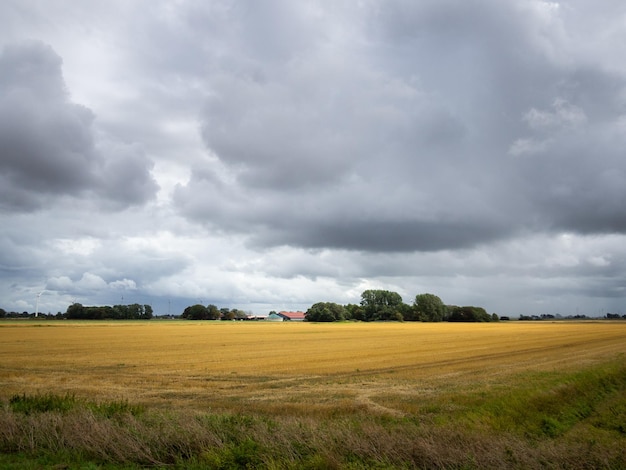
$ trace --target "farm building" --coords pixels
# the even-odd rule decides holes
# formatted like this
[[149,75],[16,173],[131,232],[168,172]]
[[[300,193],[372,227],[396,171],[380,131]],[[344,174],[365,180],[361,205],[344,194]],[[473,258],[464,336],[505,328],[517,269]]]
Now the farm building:
[[279,315],[286,321],[304,321],[305,319],[305,313],[300,311],[292,312],[286,311],[282,311],[277,314]]
[[284,321],[284,317],[283,317],[279,314],[274,313],[270,313],[265,319],[265,321],[275,321],[273,322],[280,321]]

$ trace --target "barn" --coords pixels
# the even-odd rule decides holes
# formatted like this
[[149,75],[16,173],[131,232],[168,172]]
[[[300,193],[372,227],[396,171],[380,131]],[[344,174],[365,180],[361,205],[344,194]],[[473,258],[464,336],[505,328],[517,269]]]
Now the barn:
[[292,311],[282,311],[278,313],[285,321],[304,321],[305,319],[305,313],[300,311],[290,312]]

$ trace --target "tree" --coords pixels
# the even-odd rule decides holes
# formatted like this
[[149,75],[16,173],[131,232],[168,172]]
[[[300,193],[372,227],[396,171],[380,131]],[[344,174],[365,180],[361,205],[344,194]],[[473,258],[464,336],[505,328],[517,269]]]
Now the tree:
[[69,319],[82,319],[86,318],[84,312],[84,308],[82,304],[78,303],[74,303],[67,307],[66,316]]
[[[151,319],[153,315],[152,307],[148,305],[133,304],[129,305],[101,306],[84,306],[78,303],[74,303],[68,307],[65,317],[69,319],[83,319],[96,320],[113,319],[117,320],[126,319]],[[56,317],[61,317],[64,315],[59,312]]]
[[424,293],[416,296],[414,303],[414,307],[416,315],[416,319],[422,321],[439,322],[443,320],[447,311],[446,307],[440,298],[434,294]]
[[239,320],[246,319],[248,318],[248,314],[245,311],[237,309],[233,309],[230,311],[234,314],[234,318]]
[[152,319],[153,317],[153,309],[151,305],[145,304],[143,306],[143,313],[141,317],[143,319]]
[[6,316],[7,315],[5,310],[1,308],[0,309],[0,318],[5,318]]
[[206,307],[200,304],[196,304],[186,308],[180,317],[187,319],[194,320],[219,320],[221,316],[221,312],[216,306],[211,304]]
[[487,313],[484,308],[481,307],[466,306],[462,307],[453,307],[451,311],[450,316],[448,320],[451,322],[488,322],[492,321],[492,316]]
[[204,320],[208,318],[208,312],[206,307],[200,304],[194,304],[196,305],[189,306],[185,309],[181,316],[186,319],[193,320]]
[[363,310],[362,306],[355,304],[348,304],[344,306],[345,312],[346,320],[363,320]]
[[365,290],[361,296],[361,305],[363,308],[363,321],[388,320],[402,320],[402,298],[398,293],[385,290]]
[[317,322],[325,322],[342,321],[346,319],[346,312],[344,307],[338,304],[330,302],[318,302],[310,307],[305,314],[306,321]]
[[231,310],[228,308],[221,308],[220,310],[221,318],[224,320],[233,320],[235,317],[235,309]]
[[211,304],[210,303],[207,307],[207,312],[209,321],[210,320],[219,320],[221,317],[221,313],[219,309],[215,305]]

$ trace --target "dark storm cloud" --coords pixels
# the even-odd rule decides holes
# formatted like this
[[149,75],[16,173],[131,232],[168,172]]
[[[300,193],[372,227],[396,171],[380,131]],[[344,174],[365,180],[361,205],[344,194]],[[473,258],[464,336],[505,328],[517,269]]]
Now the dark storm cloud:
[[[226,182],[215,173],[211,180],[193,176],[187,185],[178,187],[175,200],[188,216],[224,230],[249,234],[253,243],[382,251],[423,251],[470,247],[530,231],[626,232],[626,161],[620,156],[624,143],[624,75],[594,67],[576,56],[566,33],[578,23],[567,23],[557,4],[542,2],[393,2],[364,13],[360,30],[339,38],[312,34],[321,18],[309,18],[309,29],[294,28],[304,16],[273,25],[273,39],[263,43],[262,35],[242,30],[231,55],[247,72],[214,66],[202,130],[206,145],[233,174]],[[256,31],[268,27],[266,15],[256,15]],[[211,194],[211,198],[199,199],[197,194]],[[254,55],[261,48],[265,58]]]
[[450,247],[465,248],[480,243],[500,238],[503,233],[508,233],[505,228],[491,226],[486,223],[469,222],[461,220],[447,222],[438,220],[433,222],[421,221],[391,221],[359,220],[349,219],[349,221],[336,220],[332,222],[316,220],[312,223],[303,224],[301,232],[297,227],[288,227],[284,232],[275,234],[268,240],[268,244],[278,243],[297,246],[301,245],[317,248],[335,248],[342,249],[347,247],[351,249],[377,252],[412,251],[417,247],[422,251],[435,251]]
[[2,209],[11,211],[36,209],[50,205],[54,197],[65,196],[82,197],[96,194],[103,198],[104,203],[119,207],[142,203],[154,196],[157,186],[150,174],[152,163],[140,150],[120,144],[113,146],[97,142],[94,137],[94,115],[88,108],[71,102],[61,71],[62,59],[48,46],[40,42],[28,42],[4,47],[0,56],[0,170]]

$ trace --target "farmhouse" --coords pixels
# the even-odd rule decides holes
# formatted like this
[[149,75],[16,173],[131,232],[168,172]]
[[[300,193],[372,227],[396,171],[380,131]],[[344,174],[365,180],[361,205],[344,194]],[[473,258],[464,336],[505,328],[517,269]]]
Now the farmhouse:
[[300,311],[292,312],[286,311],[282,311],[277,314],[280,316],[286,321],[304,321],[305,319],[305,313]]

